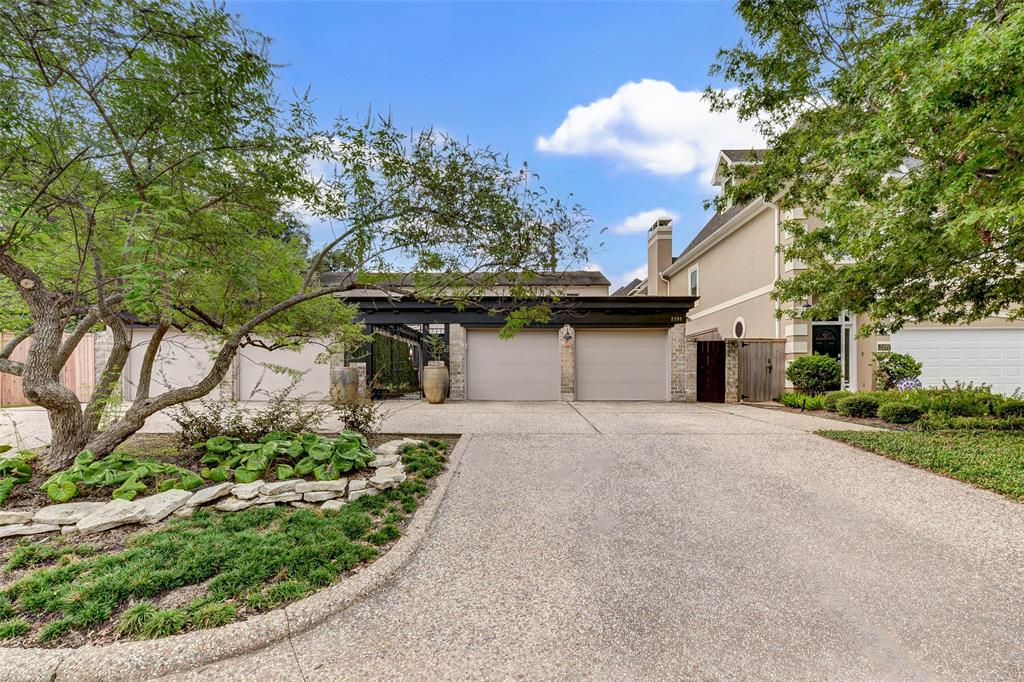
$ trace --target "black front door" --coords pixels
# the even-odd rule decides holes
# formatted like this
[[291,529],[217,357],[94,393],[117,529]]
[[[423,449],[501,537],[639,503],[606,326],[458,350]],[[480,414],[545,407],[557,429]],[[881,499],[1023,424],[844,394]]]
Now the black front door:
[[710,402],[725,403],[725,341],[697,341],[697,400],[701,402]]
[[813,326],[812,341],[812,353],[817,354],[826,355],[839,360],[841,356],[841,325],[823,325],[817,324]]

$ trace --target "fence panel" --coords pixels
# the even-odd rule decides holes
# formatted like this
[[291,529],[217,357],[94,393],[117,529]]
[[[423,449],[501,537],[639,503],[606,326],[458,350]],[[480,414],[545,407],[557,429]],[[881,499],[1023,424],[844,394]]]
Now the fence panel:
[[774,400],[784,389],[785,359],[785,341],[781,339],[742,339],[740,346],[739,368],[740,382],[740,394],[742,400],[756,402]]

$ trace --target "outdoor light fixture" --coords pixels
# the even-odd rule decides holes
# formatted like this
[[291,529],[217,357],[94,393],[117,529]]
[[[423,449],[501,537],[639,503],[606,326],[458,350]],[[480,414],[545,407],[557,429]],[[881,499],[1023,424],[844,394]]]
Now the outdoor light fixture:
[[566,330],[563,337],[566,342],[568,342],[572,340],[572,335],[570,331]]

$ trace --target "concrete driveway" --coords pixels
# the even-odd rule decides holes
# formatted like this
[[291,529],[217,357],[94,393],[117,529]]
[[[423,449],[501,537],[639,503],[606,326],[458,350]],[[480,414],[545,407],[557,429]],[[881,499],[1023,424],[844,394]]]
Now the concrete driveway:
[[392,404],[388,431],[468,433],[468,450],[422,550],[392,583],[320,626],[255,654],[221,662],[180,679],[722,679],[1024,679],[1024,505],[809,434],[835,422],[746,406],[605,403],[549,404],[469,403],[441,405]]

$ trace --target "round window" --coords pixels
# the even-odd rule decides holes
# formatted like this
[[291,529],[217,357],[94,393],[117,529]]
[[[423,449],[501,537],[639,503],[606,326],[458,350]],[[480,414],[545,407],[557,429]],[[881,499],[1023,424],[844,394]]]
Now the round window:
[[743,338],[744,334],[744,323],[742,318],[735,320],[734,327],[734,336],[737,338]]

